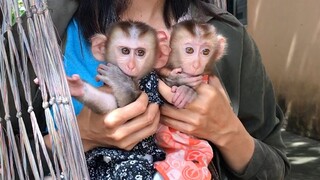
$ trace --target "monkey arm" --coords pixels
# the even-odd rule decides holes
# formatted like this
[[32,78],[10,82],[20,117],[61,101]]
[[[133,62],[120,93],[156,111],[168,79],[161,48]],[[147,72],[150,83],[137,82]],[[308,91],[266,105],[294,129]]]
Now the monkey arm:
[[158,90],[161,95],[167,102],[172,103],[172,100],[174,96],[174,94],[171,89],[171,87],[166,84],[160,79],[159,78],[158,89]]
[[99,90],[96,88],[90,85],[82,80],[79,75],[75,74],[71,76],[73,77],[67,77],[67,81],[69,86],[70,94],[75,98],[86,105],[88,107],[93,111],[99,114],[102,114],[107,113],[112,110],[118,107],[115,99],[114,96],[109,93]]
[[117,103],[115,98],[112,94],[108,93],[107,93],[96,88],[95,88],[87,83],[84,83],[83,92],[84,92],[83,96],[76,96],[75,98],[82,102],[93,111],[99,114],[103,114],[107,113],[112,110],[117,108]]

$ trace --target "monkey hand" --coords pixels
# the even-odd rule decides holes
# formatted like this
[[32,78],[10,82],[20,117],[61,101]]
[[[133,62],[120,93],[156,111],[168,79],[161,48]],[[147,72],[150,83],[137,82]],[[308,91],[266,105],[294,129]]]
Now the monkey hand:
[[174,94],[172,101],[172,104],[176,107],[180,109],[183,108],[197,96],[197,94],[195,90],[185,85],[180,85],[182,86],[173,86],[171,89]]
[[98,80],[102,80],[104,83],[109,85],[112,89],[118,105],[120,107],[122,107],[132,102],[137,99],[137,98],[141,93],[141,92],[138,86],[131,77],[122,72],[120,68],[110,63],[106,64],[108,65],[101,64],[99,65],[97,78]]
[[70,77],[67,77],[67,83],[68,83],[71,96],[78,97],[83,97],[85,94],[85,84],[83,80],[82,80],[78,74],[75,74]]
[[197,87],[201,84],[202,80],[202,75],[196,76],[191,76],[185,73],[183,73],[182,68],[176,68],[171,71],[166,79],[165,79],[168,84],[171,85],[178,85],[176,86],[182,85],[186,85],[195,89]]

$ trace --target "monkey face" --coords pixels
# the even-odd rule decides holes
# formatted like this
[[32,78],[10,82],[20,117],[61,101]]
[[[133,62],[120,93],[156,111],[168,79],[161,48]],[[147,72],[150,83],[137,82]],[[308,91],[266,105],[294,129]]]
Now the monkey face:
[[177,23],[173,28],[171,35],[170,45],[172,50],[168,62],[168,67],[173,68],[180,68],[181,66],[183,72],[193,76],[204,74],[202,73],[211,74],[212,72],[212,68],[215,62],[221,58],[225,53],[226,40],[223,36],[216,33],[215,27],[210,24],[189,20]]
[[120,46],[116,49],[116,53],[118,57],[117,63],[119,67],[122,71],[128,75],[133,77],[137,77],[143,70],[143,68],[146,62],[145,60],[146,56],[148,56],[147,52],[148,50],[143,47],[137,47]]
[[199,75],[203,73],[206,66],[209,62],[211,57],[212,57],[214,50],[212,43],[205,41],[202,40],[200,41],[194,38],[193,39],[187,38],[186,39],[182,39],[180,43],[183,45],[179,47],[180,56],[181,60],[181,67],[183,71],[184,72],[190,75],[195,76]]
[[112,45],[108,46],[107,54],[108,54],[110,61],[116,61],[114,62],[126,75],[139,79],[146,75],[147,72],[150,72],[154,64],[155,54],[156,56],[155,50],[154,39],[152,39],[148,36],[136,38],[132,37],[128,37],[122,34],[113,37]]

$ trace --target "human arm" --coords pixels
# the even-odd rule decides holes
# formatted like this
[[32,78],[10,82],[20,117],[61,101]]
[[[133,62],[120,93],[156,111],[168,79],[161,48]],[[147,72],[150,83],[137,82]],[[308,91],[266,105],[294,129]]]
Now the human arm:
[[[221,60],[218,65],[218,69],[222,80],[230,98],[222,98],[223,92],[217,90],[223,88],[218,86],[212,87],[208,85],[201,85],[197,90],[198,95],[197,99],[189,104],[186,109],[177,109],[167,104],[160,109],[163,115],[162,120],[165,124],[183,132],[208,140],[216,146],[222,155],[222,158],[219,163],[219,168],[227,176],[231,179],[283,179],[288,172],[290,166],[285,154],[285,148],[281,138],[281,122],[283,119],[282,113],[276,103],[272,86],[270,81],[261,62],[260,56],[257,48],[252,40],[245,31],[239,27],[239,31],[236,32],[224,23],[216,22],[216,27],[225,31],[226,36],[230,39],[229,48],[227,57]],[[229,103],[226,99],[230,99],[233,111]],[[237,39],[244,43],[238,43]]]

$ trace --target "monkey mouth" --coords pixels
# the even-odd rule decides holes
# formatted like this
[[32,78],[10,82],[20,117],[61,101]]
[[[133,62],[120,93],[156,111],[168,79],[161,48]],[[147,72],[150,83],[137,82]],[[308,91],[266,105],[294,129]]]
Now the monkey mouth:
[[202,75],[202,73],[194,72],[191,73],[187,72],[183,72],[189,77],[196,77]]
[[203,71],[198,69],[195,70],[188,71],[184,71],[183,69],[183,71],[187,76],[192,77],[201,75]]

